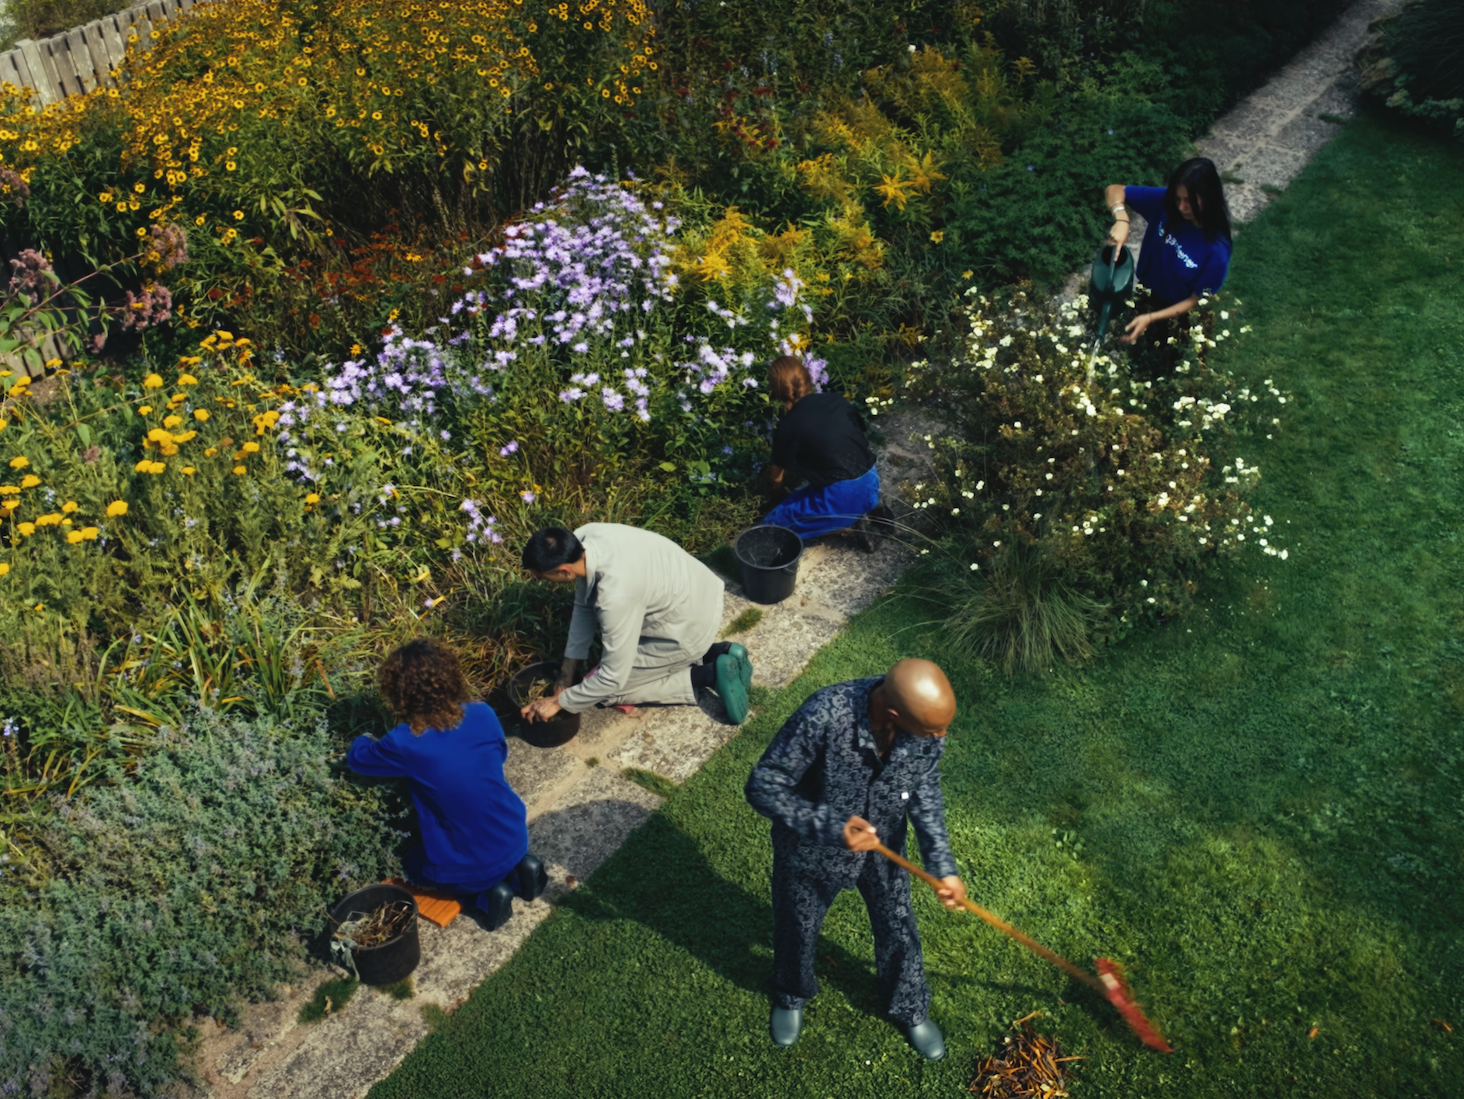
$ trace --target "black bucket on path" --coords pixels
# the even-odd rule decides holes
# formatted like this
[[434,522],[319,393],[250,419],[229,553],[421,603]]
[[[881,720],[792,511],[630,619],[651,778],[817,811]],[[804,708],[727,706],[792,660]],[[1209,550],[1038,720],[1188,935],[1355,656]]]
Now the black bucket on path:
[[329,931],[333,936],[341,925],[352,918],[368,915],[383,904],[394,902],[405,902],[411,905],[412,913],[406,929],[394,938],[376,947],[357,947],[351,952],[355,968],[361,982],[370,986],[390,985],[402,980],[414,971],[421,960],[415,897],[403,887],[383,883],[369,886],[350,894],[331,909],[329,915]]
[[740,566],[744,596],[751,601],[765,605],[778,603],[793,593],[796,584],[798,565],[803,549],[802,539],[794,532],[786,528],[770,525],[759,525],[744,531],[735,541],[734,550]]

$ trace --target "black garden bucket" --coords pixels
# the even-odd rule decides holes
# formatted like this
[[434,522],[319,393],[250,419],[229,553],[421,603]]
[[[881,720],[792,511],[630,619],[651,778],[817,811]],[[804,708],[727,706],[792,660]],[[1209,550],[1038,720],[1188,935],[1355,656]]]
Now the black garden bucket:
[[356,948],[351,952],[356,972],[362,983],[373,986],[390,985],[402,980],[414,971],[421,959],[416,902],[411,893],[397,885],[375,884],[350,894],[331,909],[329,915],[331,935],[350,918],[367,915],[383,904],[400,901],[410,904],[412,911],[407,928],[394,938],[378,946]]
[[750,601],[766,605],[778,603],[793,593],[796,584],[798,565],[803,549],[803,542],[796,533],[786,528],[770,525],[759,525],[744,531],[735,541],[734,550],[741,569],[743,593]]
[[[511,716],[511,722],[517,735],[532,746],[545,748],[561,746],[576,736],[580,729],[581,715],[563,711],[547,722],[526,722],[515,711]],[[509,701],[516,710],[529,702],[535,684],[551,685],[558,680],[563,666],[558,662],[542,661],[527,666],[512,677],[507,690]]]

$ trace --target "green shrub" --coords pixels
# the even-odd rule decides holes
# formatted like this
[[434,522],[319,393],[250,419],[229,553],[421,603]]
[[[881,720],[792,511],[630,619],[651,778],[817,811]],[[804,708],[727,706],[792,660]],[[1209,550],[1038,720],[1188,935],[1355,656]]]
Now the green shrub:
[[946,596],[958,609],[950,626],[961,640],[1014,666],[1048,664],[1052,653],[1079,658],[1086,650],[1079,625],[1090,624],[1094,640],[1116,639],[1141,622],[1182,614],[1192,602],[1203,570],[1218,557],[1253,547],[1284,558],[1268,517],[1255,516],[1245,500],[1260,476],[1233,447],[1237,429],[1259,425],[1269,435],[1281,423],[1271,402],[1286,402],[1274,385],[1256,393],[1210,368],[1208,349],[1246,330],[1223,299],[1207,300],[1165,339],[1152,328],[1135,351],[1088,355],[1097,323],[1084,298],[1048,311],[1017,293],[1004,310],[983,296],[968,307],[969,330],[954,362],[940,369],[915,363],[908,384],[912,392],[933,403],[949,432],[928,438],[937,477],[914,486],[915,505],[944,535]]
[[29,1087],[55,1069],[50,1058],[60,1056],[94,1086],[158,1087],[176,1070],[177,1036],[155,1022],[181,1023],[199,1011],[228,1019],[242,1001],[272,996],[276,983],[297,979],[310,940],[324,929],[326,907],[352,888],[396,870],[392,849],[405,834],[403,808],[386,787],[354,785],[331,758],[341,747],[318,716],[284,725],[271,718],[241,719],[198,709],[179,729],[162,733],[129,775],[114,765],[110,784],[56,800],[54,817],[39,834],[52,875],[43,885],[24,887],[13,872],[0,879],[0,1032],[0,1088]]
[[1362,86],[1391,109],[1464,140],[1464,8],[1448,0],[1418,0],[1384,22],[1382,41],[1372,62],[1364,73]]
[[4,21],[8,26],[7,32],[0,38],[0,49],[10,50],[17,41],[28,38],[36,40],[63,32],[125,9],[128,5],[127,0],[6,0],[3,11]]

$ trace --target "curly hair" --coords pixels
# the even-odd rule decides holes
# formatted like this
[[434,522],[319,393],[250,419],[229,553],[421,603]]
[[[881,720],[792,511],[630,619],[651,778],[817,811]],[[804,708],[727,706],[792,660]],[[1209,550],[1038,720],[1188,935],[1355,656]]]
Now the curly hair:
[[446,731],[457,728],[464,718],[463,704],[472,699],[457,656],[451,649],[431,639],[422,638],[409,642],[395,650],[382,665],[378,677],[381,691],[394,714],[408,725],[414,735],[421,735],[428,727]]

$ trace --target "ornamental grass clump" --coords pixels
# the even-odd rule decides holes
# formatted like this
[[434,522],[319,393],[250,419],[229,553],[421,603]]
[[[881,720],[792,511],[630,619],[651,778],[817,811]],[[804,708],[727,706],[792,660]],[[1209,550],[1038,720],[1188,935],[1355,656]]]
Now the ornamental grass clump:
[[914,487],[914,503],[944,539],[940,583],[957,609],[949,625],[960,642],[1010,667],[1042,667],[1055,656],[1080,660],[1095,642],[1118,638],[1140,624],[1180,615],[1191,605],[1206,568],[1249,547],[1284,560],[1271,517],[1255,514],[1247,500],[1261,474],[1239,452],[1241,431],[1275,432],[1285,397],[1269,380],[1255,389],[1215,368],[1211,360],[1215,346],[1246,331],[1223,298],[1208,299],[1157,339],[1153,328],[1133,353],[1115,343],[1096,359],[1094,380],[1088,378],[1089,350],[1096,321],[1085,299],[1044,309],[1017,292],[1007,303],[975,295],[964,311],[970,327],[949,367],[915,364],[907,384],[912,394],[931,402],[950,430],[927,436],[935,477]]

